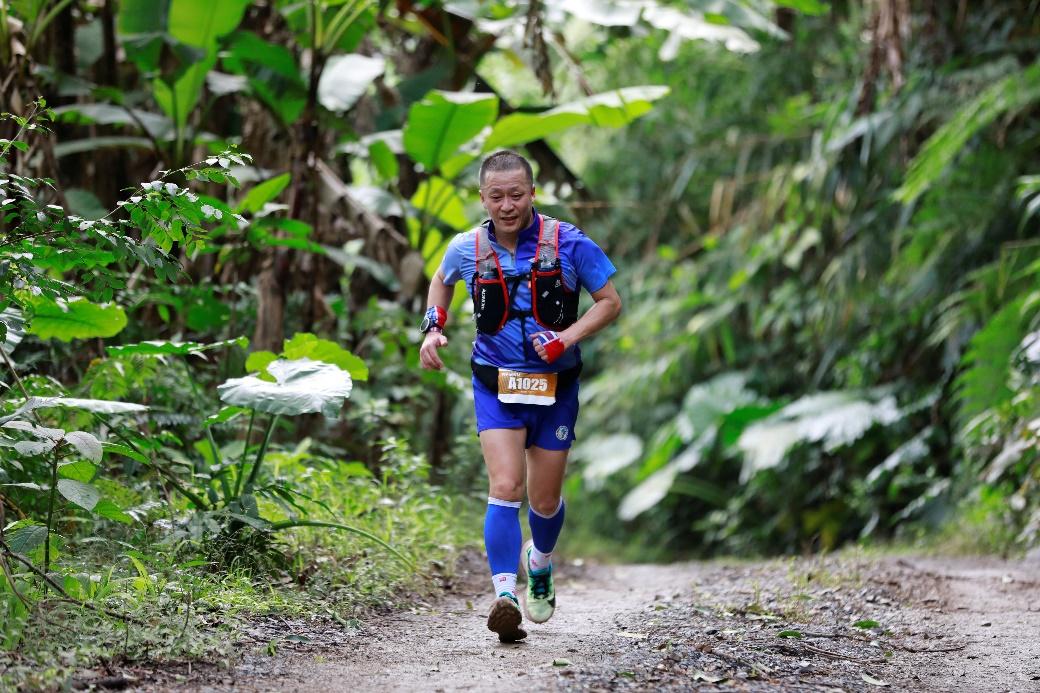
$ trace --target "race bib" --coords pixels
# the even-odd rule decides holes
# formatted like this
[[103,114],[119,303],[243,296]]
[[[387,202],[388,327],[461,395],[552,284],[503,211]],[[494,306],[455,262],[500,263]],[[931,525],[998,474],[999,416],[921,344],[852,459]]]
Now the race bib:
[[498,399],[505,403],[517,403],[543,405],[551,405],[555,403],[555,394],[557,383],[557,373],[527,373],[499,368],[498,373]]

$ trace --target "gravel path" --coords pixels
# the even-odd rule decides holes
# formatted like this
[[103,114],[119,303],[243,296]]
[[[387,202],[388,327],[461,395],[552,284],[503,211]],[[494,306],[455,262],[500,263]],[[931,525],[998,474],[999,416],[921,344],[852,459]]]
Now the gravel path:
[[543,625],[525,624],[530,634],[526,642],[504,645],[485,628],[489,597],[479,559],[471,558],[440,601],[404,612],[370,618],[354,630],[329,623],[259,621],[241,662],[230,671],[204,667],[170,681],[170,672],[134,672],[139,690],[204,691],[445,691],[560,690],[873,691],[877,689],[955,691],[1040,691],[1040,595],[1037,580],[1040,564],[981,559],[887,558],[847,557],[840,558],[674,564],[667,566],[588,566],[567,562],[558,569],[558,611],[551,621]]

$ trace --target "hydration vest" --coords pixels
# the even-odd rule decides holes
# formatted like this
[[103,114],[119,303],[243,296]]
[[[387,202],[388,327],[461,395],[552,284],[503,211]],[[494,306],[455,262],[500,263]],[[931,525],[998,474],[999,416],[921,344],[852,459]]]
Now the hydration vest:
[[[562,266],[559,255],[559,220],[539,214],[539,233],[537,249],[529,271],[507,279],[503,273],[496,253],[490,242],[487,226],[483,224],[476,229],[475,259],[476,267],[471,287],[477,331],[489,335],[497,334],[509,319],[532,317],[540,326],[550,330],[564,330],[577,320],[579,291],[569,291],[564,284]],[[521,281],[529,281],[531,293],[531,311],[516,310],[511,306]]]

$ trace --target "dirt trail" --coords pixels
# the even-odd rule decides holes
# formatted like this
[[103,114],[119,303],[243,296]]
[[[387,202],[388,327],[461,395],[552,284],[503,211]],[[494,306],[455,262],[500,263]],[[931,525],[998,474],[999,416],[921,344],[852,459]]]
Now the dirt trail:
[[[995,560],[888,558],[880,561],[858,558],[747,563],[692,563],[663,566],[583,566],[566,563],[558,569],[558,612],[544,625],[525,624],[530,634],[526,642],[503,645],[485,627],[489,598],[479,565],[461,573],[455,589],[434,605],[368,620],[354,631],[285,621],[279,626],[277,655],[270,656],[263,645],[269,629],[233,671],[202,670],[166,690],[315,691],[686,690],[833,690],[1040,691],[1040,603],[1037,579],[1040,563],[1007,563]],[[138,677],[142,690],[156,690],[156,679],[148,685]]]

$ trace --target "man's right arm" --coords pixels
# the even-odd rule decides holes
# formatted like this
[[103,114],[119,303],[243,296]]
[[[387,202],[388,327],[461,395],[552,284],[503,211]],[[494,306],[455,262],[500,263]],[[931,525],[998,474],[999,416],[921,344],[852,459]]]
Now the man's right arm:
[[[420,349],[420,364],[425,369],[441,370],[445,365],[436,351],[449,343],[443,332],[432,328],[425,336]],[[454,285],[449,286],[445,281],[445,276],[442,269],[438,269],[431,281],[428,293],[427,307],[441,306],[446,310],[451,303],[454,292]]]

